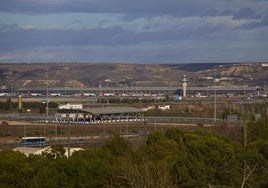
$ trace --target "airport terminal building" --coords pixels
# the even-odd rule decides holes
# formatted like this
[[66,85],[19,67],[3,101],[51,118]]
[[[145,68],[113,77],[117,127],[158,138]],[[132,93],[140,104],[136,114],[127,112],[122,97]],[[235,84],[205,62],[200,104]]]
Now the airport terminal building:
[[62,107],[59,107],[55,115],[56,121],[59,122],[67,122],[65,121],[74,122],[83,122],[94,123],[109,122],[113,122],[134,121],[139,121],[143,120],[143,118],[145,110],[137,108],[131,107],[120,107],[116,106],[108,107],[102,107],[86,108],[82,108],[82,106],[79,106],[79,108],[72,106],[68,105],[70,106],[66,108]]

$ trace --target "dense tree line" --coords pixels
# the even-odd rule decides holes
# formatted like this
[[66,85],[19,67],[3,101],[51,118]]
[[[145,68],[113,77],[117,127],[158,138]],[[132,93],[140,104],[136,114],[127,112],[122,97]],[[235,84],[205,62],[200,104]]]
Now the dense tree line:
[[17,102],[16,104],[10,100],[12,99],[10,98],[8,98],[5,102],[1,102],[0,100],[0,109],[5,110],[9,110],[13,108],[16,108],[17,106]]
[[[23,108],[21,112],[25,112],[25,109],[31,109],[38,110],[40,114],[41,113],[44,113],[47,105],[46,103],[38,102],[23,102],[22,108],[23,106]],[[9,111],[9,110],[13,110],[18,108],[18,103],[16,102],[12,102],[10,98],[9,98],[4,102],[0,102],[0,110]],[[53,102],[49,102],[48,105],[49,108],[56,108],[58,107],[58,103]]]
[[267,119],[263,119],[258,121],[253,121],[249,123],[249,144],[245,147],[225,137],[206,132],[188,132],[177,129],[168,129],[165,133],[159,132],[154,132],[147,136],[146,144],[137,149],[133,149],[129,141],[116,134],[100,148],[90,149],[75,152],[71,157],[65,158],[63,146],[53,146],[51,152],[46,151],[41,155],[29,155],[28,157],[18,151],[6,150],[0,151],[0,187],[153,187],[261,187],[268,187],[268,160]]

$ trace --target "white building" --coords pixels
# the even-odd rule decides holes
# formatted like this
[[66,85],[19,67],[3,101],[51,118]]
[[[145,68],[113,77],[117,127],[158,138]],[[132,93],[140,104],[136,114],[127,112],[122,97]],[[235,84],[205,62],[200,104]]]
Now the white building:
[[83,108],[82,104],[74,104],[66,103],[68,104],[61,105],[60,104],[58,108],[61,109],[82,109]]

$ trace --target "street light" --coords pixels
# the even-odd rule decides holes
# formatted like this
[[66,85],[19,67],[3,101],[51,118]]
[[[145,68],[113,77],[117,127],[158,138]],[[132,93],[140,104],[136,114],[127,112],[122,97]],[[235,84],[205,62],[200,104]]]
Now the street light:
[[70,156],[70,115],[68,111],[66,115],[68,128],[67,134],[68,136],[68,159]]
[[214,90],[214,126],[216,124],[217,118],[217,99],[216,96],[217,98],[216,93],[216,87]]
[[48,113],[49,115],[48,110],[49,110],[48,107],[48,70],[47,68],[47,73],[46,78],[47,76],[46,84],[47,88],[46,86],[46,117],[48,121]]

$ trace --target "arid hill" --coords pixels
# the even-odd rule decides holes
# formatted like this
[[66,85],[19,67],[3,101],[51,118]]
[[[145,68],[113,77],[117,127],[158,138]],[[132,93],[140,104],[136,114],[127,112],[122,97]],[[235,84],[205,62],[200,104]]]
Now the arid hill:
[[255,86],[256,85],[263,86],[267,86],[268,69],[264,68],[261,63],[235,64],[161,64],[137,64],[86,63],[22,63],[20,64],[0,64],[0,82],[1,90],[25,87],[45,87],[48,79],[49,87],[74,87],[78,88],[98,86],[119,86],[123,87],[130,86],[175,86],[180,85],[181,77],[185,74],[188,78],[190,86],[200,86],[215,85],[215,80],[218,85],[235,85],[239,84]]

